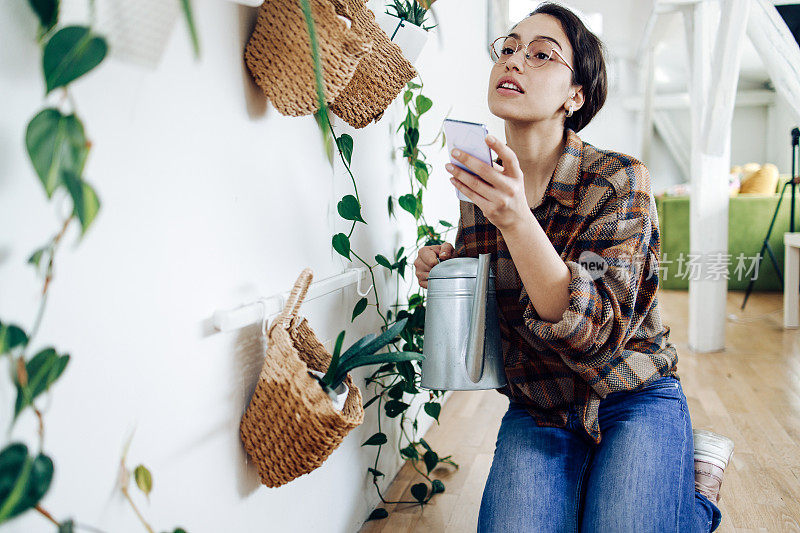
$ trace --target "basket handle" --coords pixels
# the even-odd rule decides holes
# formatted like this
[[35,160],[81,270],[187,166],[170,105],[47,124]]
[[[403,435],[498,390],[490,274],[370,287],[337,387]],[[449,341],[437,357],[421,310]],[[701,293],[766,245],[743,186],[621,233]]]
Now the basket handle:
[[308,291],[309,286],[313,277],[313,272],[310,267],[306,267],[299,275],[293,287],[282,311],[273,324],[280,324],[285,328],[291,319],[297,316],[297,313]]

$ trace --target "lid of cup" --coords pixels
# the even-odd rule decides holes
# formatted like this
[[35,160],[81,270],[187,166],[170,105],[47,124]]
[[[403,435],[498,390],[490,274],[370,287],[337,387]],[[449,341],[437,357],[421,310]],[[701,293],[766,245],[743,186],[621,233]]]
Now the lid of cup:
[[[441,262],[433,267],[429,273],[428,279],[441,278],[464,278],[475,277],[478,263],[478,258],[468,257],[458,257],[449,259]],[[494,279],[495,275],[490,266],[489,271],[489,277]]]

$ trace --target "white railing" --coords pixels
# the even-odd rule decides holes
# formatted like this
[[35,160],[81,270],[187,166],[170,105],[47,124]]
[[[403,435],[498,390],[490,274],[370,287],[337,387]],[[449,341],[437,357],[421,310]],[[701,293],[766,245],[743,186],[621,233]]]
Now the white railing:
[[[290,290],[241,305],[235,308],[215,311],[212,318],[215,329],[222,332],[235,330],[264,320],[281,312],[290,294]],[[372,284],[367,290],[362,292],[361,283],[368,271],[365,267],[347,269],[342,273],[311,283],[304,301],[313,300],[356,283],[358,296],[365,297],[373,288]]]

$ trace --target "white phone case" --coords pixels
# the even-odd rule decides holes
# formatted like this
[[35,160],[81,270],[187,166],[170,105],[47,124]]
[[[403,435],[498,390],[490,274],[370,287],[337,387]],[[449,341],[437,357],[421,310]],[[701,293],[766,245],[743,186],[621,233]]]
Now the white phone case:
[[[444,129],[451,163],[463,169],[472,174],[476,174],[468,169],[461,163],[453,158],[452,154],[452,150],[456,148],[477,158],[492,166],[491,150],[485,142],[485,138],[488,134],[488,130],[484,124],[462,121],[451,119],[445,119],[444,124]],[[457,196],[462,201],[473,202],[464,194],[456,188]]]

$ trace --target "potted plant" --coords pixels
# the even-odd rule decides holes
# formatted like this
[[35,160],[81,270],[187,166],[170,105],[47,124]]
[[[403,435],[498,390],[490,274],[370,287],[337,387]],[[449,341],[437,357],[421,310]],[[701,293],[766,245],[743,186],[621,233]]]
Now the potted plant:
[[387,8],[394,9],[394,13],[387,11],[376,18],[378,25],[384,30],[391,40],[400,46],[404,56],[413,64],[421,52],[428,38],[428,31],[436,26],[423,26],[426,20],[428,10],[434,0],[393,0]]
[[394,340],[406,325],[407,317],[396,322],[379,336],[375,333],[368,334],[360,339],[348,348],[345,352],[340,354],[345,334],[342,330],[337,338],[331,360],[326,373],[313,370],[308,371],[320,384],[323,389],[331,398],[337,411],[342,409],[349,391],[347,385],[343,382],[350,370],[358,367],[370,365],[392,363],[422,359],[423,355],[417,352],[395,352],[375,353]]

